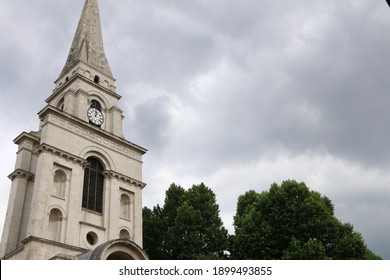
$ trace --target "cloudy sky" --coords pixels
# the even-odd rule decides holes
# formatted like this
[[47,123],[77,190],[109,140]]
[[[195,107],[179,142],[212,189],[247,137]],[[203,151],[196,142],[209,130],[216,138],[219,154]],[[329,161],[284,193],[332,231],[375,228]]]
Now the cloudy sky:
[[[251,189],[261,192],[268,189],[270,184],[288,179],[303,181],[312,189],[329,197],[334,203],[337,217],[344,222],[350,222],[363,236],[369,248],[386,259],[390,258],[390,9],[384,0],[286,0],[280,1],[247,0],[99,0],[106,54],[117,82],[117,92],[123,96],[119,105],[124,111],[124,132],[127,138],[149,150],[144,159],[144,180],[148,185],[144,191],[144,204],[149,207],[163,203],[166,190],[173,181],[187,188],[202,181],[216,192],[225,226],[233,233],[232,222],[238,196]],[[78,0],[0,0],[0,126],[1,132],[0,191],[0,231],[2,229],[10,187],[8,176],[14,169],[16,146],[12,141],[19,133],[38,129],[37,112],[45,106],[45,100],[54,88],[54,83],[64,66],[84,1]]]

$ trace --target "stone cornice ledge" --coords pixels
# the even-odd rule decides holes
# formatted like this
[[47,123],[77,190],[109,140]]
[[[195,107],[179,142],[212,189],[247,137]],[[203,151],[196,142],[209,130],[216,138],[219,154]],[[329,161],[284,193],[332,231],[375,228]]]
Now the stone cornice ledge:
[[33,179],[34,178],[34,174],[28,171],[26,171],[22,169],[16,169],[15,171],[11,173],[8,177],[11,181],[13,181],[17,178],[24,179],[28,181]]
[[23,251],[24,251],[25,247],[24,245],[22,246],[21,246],[17,248],[13,251],[8,253],[2,257],[1,256],[1,260],[8,260],[10,259],[15,255]]
[[65,160],[73,162],[82,166],[82,167],[86,167],[88,162],[84,159],[80,157],[75,156],[69,153],[59,149],[47,144],[41,144],[34,150],[34,154],[38,156],[38,155],[42,153],[47,152],[65,159]]
[[125,175],[119,173],[111,170],[108,170],[103,172],[103,175],[108,178],[114,178],[136,186],[142,188],[146,187],[146,183],[144,183],[142,182]]
[[52,246],[60,247],[74,251],[80,252],[84,252],[88,251],[87,249],[70,245],[59,242],[54,241],[43,238],[38,237],[34,236],[31,236],[21,241],[21,243],[25,246],[27,243],[32,242],[37,242],[45,244],[54,245]]
[[35,142],[39,143],[40,139],[39,132],[36,132],[32,131],[29,133],[24,131],[13,140],[15,144],[19,145],[23,140],[28,139],[34,142]]

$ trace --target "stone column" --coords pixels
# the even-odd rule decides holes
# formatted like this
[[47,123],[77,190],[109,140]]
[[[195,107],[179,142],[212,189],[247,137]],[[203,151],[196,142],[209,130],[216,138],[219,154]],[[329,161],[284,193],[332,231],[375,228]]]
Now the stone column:
[[0,250],[0,258],[16,249],[21,245],[18,241],[22,218],[23,212],[23,208],[25,200],[25,195],[28,182],[30,180],[33,178],[33,174],[29,172],[18,169],[13,172],[9,177],[12,181],[12,184],[9,199],[10,203],[8,205],[7,211]]

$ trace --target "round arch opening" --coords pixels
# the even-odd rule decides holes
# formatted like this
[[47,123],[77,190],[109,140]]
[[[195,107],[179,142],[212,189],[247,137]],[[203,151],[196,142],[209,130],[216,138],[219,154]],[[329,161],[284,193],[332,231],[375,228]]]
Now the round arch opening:
[[109,255],[106,260],[134,260],[134,258],[129,254],[125,252],[121,251],[116,251],[118,252],[114,252]]

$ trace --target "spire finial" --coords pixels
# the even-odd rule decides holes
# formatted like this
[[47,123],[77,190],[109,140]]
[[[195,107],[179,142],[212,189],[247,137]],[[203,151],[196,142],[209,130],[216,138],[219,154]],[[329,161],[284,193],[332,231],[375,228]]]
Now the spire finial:
[[67,73],[69,71],[80,61],[110,77],[113,78],[112,73],[105,55],[102,36],[100,18],[98,4],[98,0],[85,0],[84,6],[71,47],[66,63],[60,75],[60,77]]

